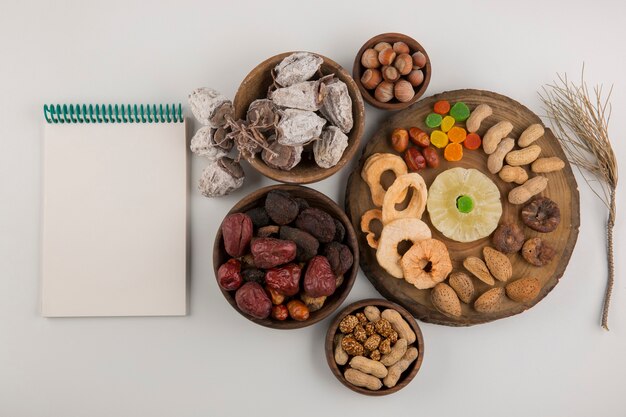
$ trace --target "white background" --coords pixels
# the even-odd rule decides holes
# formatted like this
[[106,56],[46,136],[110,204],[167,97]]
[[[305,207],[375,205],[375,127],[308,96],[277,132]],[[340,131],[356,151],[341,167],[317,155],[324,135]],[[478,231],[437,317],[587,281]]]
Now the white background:
[[[468,329],[421,324],[426,346],[424,364],[414,381],[399,393],[383,398],[363,397],[344,388],[331,374],[324,359],[323,342],[329,319],[307,329],[280,332],[255,325],[238,315],[221,296],[212,273],[211,256],[213,238],[223,214],[245,194],[273,182],[250,172],[244,187],[227,198],[209,200],[200,196],[194,185],[206,161],[193,157],[191,163],[191,283],[190,316],[161,318],[43,319],[39,314],[39,257],[42,112],[43,103],[184,102],[192,88],[211,85],[232,97],[244,76],[258,63],[276,53],[297,49],[320,52],[351,70],[354,55],[365,40],[378,33],[396,31],[410,34],[425,46],[432,60],[433,76],[427,94],[468,87],[492,90],[512,97],[540,113],[537,90],[564,70],[576,79],[585,60],[588,82],[615,83],[611,136],[621,164],[625,167],[626,53],[624,48],[626,3],[622,1],[426,2],[409,1],[311,2],[159,2],[155,1],[35,2],[1,0],[0,9],[0,417],[47,416],[126,416],[329,415],[391,416],[396,414],[434,416],[469,415],[496,416],[626,416],[626,278],[619,258],[610,333],[601,330],[599,320],[606,275],[604,239],[606,211],[577,175],[581,193],[581,225],[578,243],[562,281],[543,302],[522,315]],[[341,203],[350,166],[331,178],[312,186]],[[626,192],[619,193],[616,252],[625,252]],[[366,278],[360,273],[346,303],[378,295]],[[386,114],[368,106],[365,142]]]

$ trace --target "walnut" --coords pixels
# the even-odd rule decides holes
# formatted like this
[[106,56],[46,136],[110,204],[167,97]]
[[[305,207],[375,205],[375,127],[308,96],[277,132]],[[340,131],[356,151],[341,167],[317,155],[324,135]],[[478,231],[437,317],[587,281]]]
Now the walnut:
[[366,341],[368,337],[363,326],[359,324],[354,328],[353,334],[356,340],[362,343]]
[[381,354],[389,354],[391,351],[391,340],[388,338],[386,338],[380,343],[378,348]]
[[364,348],[369,351],[373,351],[379,348],[379,344],[380,344],[382,339],[380,335],[376,334],[369,336],[364,343]]
[[381,352],[377,349],[373,351],[372,351],[369,356],[371,360],[379,361],[381,358]]
[[364,326],[367,336],[371,336],[371,335],[375,334],[375,328],[374,323],[370,322],[369,322]]
[[342,319],[339,325],[339,329],[341,333],[347,334],[352,333],[355,327],[359,322],[358,318],[356,316],[352,315],[348,315]]
[[364,326],[369,322],[364,314],[365,313],[360,312],[358,313],[355,314],[355,315],[359,321],[359,325],[360,324]]
[[351,356],[362,356],[364,352],[364,348],[362,344],[357,341],[351,334],[342,338],[341,346],[346,353]]
[[389,337],[394,330],[393,329],[390,322],[384,318],[380,318],[375,324],[375,331],[380,335],[384,337]]

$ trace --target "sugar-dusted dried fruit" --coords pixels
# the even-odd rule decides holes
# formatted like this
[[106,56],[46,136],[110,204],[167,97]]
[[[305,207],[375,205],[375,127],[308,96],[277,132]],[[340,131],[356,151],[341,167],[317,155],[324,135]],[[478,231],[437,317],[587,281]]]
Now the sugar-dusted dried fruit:
[[278,114],[276,105],[270,99],[257,99],[252,102],[248,108],[246,118],[247,121],[257,129],[262,132],[272,130],[278,122]]
[[286,146],[275,141],[270,144],[268,148],[263,150],[261,154],[262,160],[271,168],[288,171],[292,169],[301,161],[301,157],[303,150],[303,146]]
[[282,321],[286,320],[289,316],[289,314],[288,310],[286,306],[281,304],[282,305],[274,305],[271,310],[271,317],[276,320]]
[[223,139],[223,143],[217,143],[215,137],[215,132],[218,130],[207,126],[203,126],[193,136],[190,143],[190,148],[193,153],[207,158],[212,161],[214,161],[228,154],[229,148],[228,143],[232,149],[232,140]]
[[351,356],[359,356],[364,354],[364,349],[363,345],[356,340],[354,336],[350,335],[344,336],[341,342],[341,346],[346,353]]
[[307,208],[300,213],[297,217],[295,223],[297,227],[309,233],[318,239],[321,243],[327,243],[332,241],[335,235],[336,229],[335,223],[333,217],[321,209],[315,208]]
[[296,260],[300,262],[307,262],[316,255],[317,255],[319,247],[319,243],[315,237],[305,231],[295,228],[287,226],[282,226],[280,229],[280,239],[293,241],[297,247]]
[[253,224],[251,218],[247,215],[243,213],[235,213],[226,216],[221,225],[222,235],[225,249],[228,254],[233,257],[240,257],[246,253],[249,244],[252,238],[253,232]]
[[434,287],[437,284],[445,280],[452,270],[452,266],[449,254],[445,244],[439,240],[433,239],[425,239],[415,242],[413,245],[403,256],[400,262],[405,280],[419,289],[425,289]]
[[514,223],[502,223],[495,231],[492,238],[493,243],[495,248],[501,252],[508,254],[518,252],[524,243],[524,234],[520,227]]
[[324,96],[321,111],[322,115],[333,125],[337,127],[344,133],[349,133],[353,127],[353,121],[352,102],[347,85],[342,81],[336,78],[332,78],[326,85],[326,93]]
[[263,285],[265,278],[265,272],[257,268],[244,268],[241,272],[244,282],[256,282]]
[[231,258],[225,263],[220,266],[218,270],[218,283],[221,288],[225,290],[230,291],[238,289],[242,285],[243,281],[241,271],[241,263],[237,259]]
[[543,266],[548,264],[554,257],[556,253],[553,247],[546,242],[542,238],[536,237],[527,240],[524,244],[522,250],[522,255],[525,260],[535,266]]
[[323,252],[330,264],[332,270],[335,275],[341,275],[349,271],[353,263],[353,255],[350,249],[345,245],[334,241],[325,245]]
[[288,87],[279,88],[270,92],[268,96],[275,104],[281,107],[304,110],[311,111],[317,111],[321,108],[323,99],[326,95],[326,84],[327,78],[311,81],[306,81],[295,84]]
[[248,282],[241,286],[237,291],[235,295],[236,304],[241,311],[258,319],[264,319],[268,317],[271,311],[272,303],[269,297],[261,285],[255,282]]
[[216,161],[209,164],[203,171],[201,177],[198,182],[198,189],[205,197],[217,197],[229,194],[243,185],[245,174],[239,162],[225,156],[220,158]]
[[295,259],[296,251],[296,245],[294,242],[272,238],[253,238],[251,242],[250,246],[254,261],[255,267],[266,269],[285,264]]
[[297,321],[304,321],[308,319],[310,315],[310,312],[308,308],[302,301],[298,300],[292,300],[287,303],[287,307],[289,314],[291,318]]
[[227,117],[232,117],[234,111],[232,103],[228,98],[212,88],[203,87],[193,90],[189,97],[189,104],[192,112],[196,118],[201,124],[216,128],[225,126]]
[[521,217],[524,224],[534,230],[545,233],[552,232],[558,227],[561,218],[558,204],[552,200],[546,197],[536,197],[523,207],[521,213]]
[[359,323],[359,322],[358,318],[354,315],[347,315],[340,321],[339,325],[339,329],[341,333],[348,334],[352,333],[354,329]]
[[267,195],[265,201],[265,209],[272,220],[279,225],[284,225],[293,222],[299,214],[299,204],[289,193],[279,190],[272,190]]
[[335,275],[334,275],[329,262],[327,258],[323,256],[316,256],[309,261],[306,271],[303,284],[304,290],[308,295],[312,297],[329,296],[333,294],[336,289]]
[[254,228],[258,228],[266,226],[270,224],[270,219],[268,214],[264,207],[260,206],[249,210],[245,213],[251,218]]
[[508,297],[514,301],[524,303],[529,302],[536,298],[541,288],[541,285],[538,279],[534,277],[525,277],[512,282],[506,285],[506,293]]
[[300,298],[305,304],[308,308],[310,312],[314,312],[320,310],[323,306],[327,298],[326,296],[316,297],[311,297],[305,293],[301,293]]
[[277,141],[281,144],[289,146],[302,146],[315,139],[319,138],[326,123],[326,120],[318,116],[315,112],[296,109],[283,109],[279,111],[280,119],[276,127],[277,131]]
[[313,77],[323,63],[323,59],[319,56],[308,52],[296,52],[283,59],[275,68],[276,77],[275,79],[278,84],[282,86],[289,86],[299,82],[306,81]]
[[323,130],[320,138],[313,143],[313,153],[316,164],[322,168],[330,168],[338,164],[344,152],[348,145],[348,137],[338,128],[334,126],[329,126]]
[[301,266],[291,263],[278,267],[269,269],[266,273],[265,280],[267,286],[286,296],[292,296],[298,293],[301,273]]
[[333,218],[335,225],[335,234],[333,240],[340,243],[344,241],[346,232],[345,228],[342,222],[334,218]]

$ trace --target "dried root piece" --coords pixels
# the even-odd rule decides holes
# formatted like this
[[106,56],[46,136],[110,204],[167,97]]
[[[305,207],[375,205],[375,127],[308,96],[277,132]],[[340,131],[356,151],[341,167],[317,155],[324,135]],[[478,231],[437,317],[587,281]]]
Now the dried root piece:
[[303,146],[294,146],[296,147],[282,145],[275,141],[269,145],[268,149],[264,149],[261,155],[264,162],[271,168],[288,171],[295,167],[300,161],[303,150]]
[[326,85],[326,94],[323,100],[323,104],[320,111],[329,122],[340,129],[344,133],[349,133],[353,127],[352,99],[350,98],[347,85],[339,79],[334,79]]
[[340,160],[344,152],[348,145],[348,137],[338,128],[334,126],[329,126],[321,133],[321,138],[313,143],[313,152],[315,161],[318,166],[322,168],[330,168],[336,165]]
[[403,278],[403,267],[400,265],[401,257],[398,252],[398,244],[403,241],[408,240],[415,243],[422,240],[431,238],[431,232],[428,226],[422,220],[411,218],[402,218],[394,221],[388,224],[383,228],[379,241],[379,245],[376,255],[379,265],[395,278]]
[[[407,174],[408,170],[405,162],[401,157],[393,154],[385,153],[375,153],[367,159],[360,175],[370,188],[373,204],[378,207],[382,207],[384,200],[385,191],[380,182],[381,176],[385,171],[390,170],[398,177],[402,175]],[[400,197],[404,200],[405,194]]]
[[227,157],[222,157],[208,166],[204,170],[198,184],[198,188],[205,197],[217,197],[229,194],[243,185],[245,174],[240,164],[232,159]]
[[306,52],[297,52],[283,59],[275,68],[275,80],[280,86],[287,87],[297,83],[309,80],[320,68],[324,60],[320,56]]
[[325,79],[320,79],[315,81],[308,81],[302,82],[286,87],[279,88],[271,92],[268,96],[276,105],[289,108],[312,111],[320,110],[323,101],[327,93],[326,88]]
[[371,231],[370,226],[371,222],[376,219],[382,223],[382,211],[379,209],[371,209],[366,212],[362,215],[361,222],[361,231],[366,233],[366,239],[370,247],[377,249],[379,245],[379,242],[376,238],[374,232]]
[[191,110],[198,121],[204,125],[214,128],[225,126],[227,118],[231,118],[234,112],[232,103],[228,98],[217,91],[213,89],[205,87],[194,89],[189,96],[189,102]]
[[452,265],[448,251],[444,243],[435,239],[425,239],[414,243],[412,247],[405,253],[401,260],[401,265],[405,280],[419,289],[425,289],[434,287],[437,284],[445,280],[452,269]]
[[[420,219],[426,207],[427,197],[427,188],[422,176],[417,173],[409,173],[397,177],[393,184],[389,188],[385,194],[383,201],[383,224],[385,225],[399,218],[415,218]],[[401,196],[405,196],[409,188],[413,188],[413,193],[406,209],[400,211],[396,210],[395,206],[397,202],[402,200]]]
[[300,110],[296,109],[285,109],[279,111],[280,116],[280,120],[277,126],[277,139],[280,144],[290,146],[302,146],[315,139],[320,137],[323,128],[327,121],[320,117],[315,113],[311,111]]

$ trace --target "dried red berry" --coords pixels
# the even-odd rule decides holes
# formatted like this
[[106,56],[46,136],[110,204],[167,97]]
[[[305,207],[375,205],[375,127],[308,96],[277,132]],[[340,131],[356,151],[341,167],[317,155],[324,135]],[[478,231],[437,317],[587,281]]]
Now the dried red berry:
[[273,190],[267,194],[265,202],[265,209],[270,218],[279,225],[285,225],[294,221],[298,215],[299,211],[299,203],[287,193],[279,190]]
[[336,227],[333,217],[324,211],[317,208],[307,208],[299,214],[296,220],[296,226],[312,235],[324,244],[332,241],[336,232]]
[[281,304],[282,305],[276,305],[272,307],[271,313],[271,317],[276,320],[283,321],[287,319],[289,315],[289,312],[286,306]]
[[250,246],[253,257],[254,265],[258,268],[268,269],[290,262],[295,259],[297,248],[295,242],[272,238],[253,238]]
[[297,294],[299,290],[299,286],[301,271],[301,267],[293,263],[288,264],[280,267],[270,269],[266,272],[265,281],[267,286],[286,296],[292,296]]
[[229,291],[238,289],[242,285],[243,281],[241,270],[241,263],[236,259],[232,258],[225,263],[220,266],[218,270],[218,285],[225,290]]
[[304,289],[306,294],[311,297],[329,296],[333,294],[336,288],[336,277],[327,258],[323,256],[315,256],[308,264],[304,280]]
[[264,319],[268,317],[272,307],[272,303],[268,295],[260,284],[253,282],[248,282],[238,289],[235,295],[236,304],[241,311],[258,319]]
[[243,213],[235,213],[227,216],[222,223],[221,227],[225,249],[228,254],[233,257],[240,257],[245,254],[253,234],[253,224],[251,218],[247,215]]
[[327,258],[335,275],[341,275],[347,272],[352,267],[353,261],[353,255],[351,251],[347,246],[337,242],[331,242],[324,247],[324,254]]

